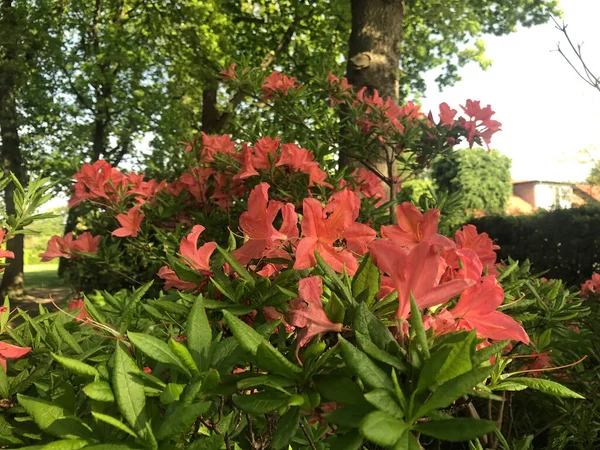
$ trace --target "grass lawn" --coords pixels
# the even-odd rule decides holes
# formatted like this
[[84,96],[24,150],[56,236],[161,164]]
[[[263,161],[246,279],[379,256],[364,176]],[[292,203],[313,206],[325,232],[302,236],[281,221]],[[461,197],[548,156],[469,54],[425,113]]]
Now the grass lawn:
[[24,268],[24,273],[26,289],[39,288],[51,288],[63,286],[63,281],[57,276],[58,264],[37,264],[35,265],[26,265]]

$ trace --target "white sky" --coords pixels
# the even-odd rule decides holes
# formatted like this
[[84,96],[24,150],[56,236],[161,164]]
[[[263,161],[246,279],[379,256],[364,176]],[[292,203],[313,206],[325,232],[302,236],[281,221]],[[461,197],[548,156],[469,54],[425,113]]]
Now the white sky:
[[[574,161],[578,152],[587,148],[600,149],[600,92],[584,83],[555,49],[559,41],[563,50],[567,51],[567,41],[552,22],[500,37],[490,36],[485,38],[487,57],[493,60],[493,65],[486,71],[482,71],[477,64],[472,63],[460,70],[461,81],[440,93],[434,82],[435,75],[427,76],[428,88],[422,103],[425,110],[437,111],[437,105],[445,101],[455,109],[467,99],[481,100],[483,106],[491,104],[497,118],[504,126],[492,139],[492,146],[513,159],[512,179],[540,179],[558,181],[580,181],[586,179],[591,166]],[[597,27],[600,16],[600,0],[561,0],[561,6],[571,39],[583,44],[583,54],[588,66],[600,77],[600,34]]]

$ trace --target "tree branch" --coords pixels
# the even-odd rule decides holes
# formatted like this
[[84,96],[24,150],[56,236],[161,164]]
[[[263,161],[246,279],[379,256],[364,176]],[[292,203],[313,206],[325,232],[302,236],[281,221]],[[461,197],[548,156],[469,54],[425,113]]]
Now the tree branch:
[[581,44],[575,45],[567,31],[567,26],[563,21],[560,25],[556,19],[557,18],[552,17],[556,28],[563,33],[572,51],[581,65],[582,69],[577,68],[575,65],[563,51],[560,46],[560,43],[557,44],[557,50],[559,53],[567,62],[579,77],[586,83],[592,87],[600,91],[600,78],[593,73],[586,63],[582,55]]

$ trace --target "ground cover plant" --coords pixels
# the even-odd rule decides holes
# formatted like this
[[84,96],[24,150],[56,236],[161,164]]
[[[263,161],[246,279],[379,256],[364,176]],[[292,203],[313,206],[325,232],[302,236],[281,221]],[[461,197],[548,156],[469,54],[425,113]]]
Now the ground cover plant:
[[[397,105],[375,93],[353,92],[347,82],[332,75],[320,86],[305,87],[283,73],[228,67],[221,76],[277,118],[297,125],[295,139],[259,128],[243,130],[239,136],[202,134],[184,141],[186,169],[173,180],[146,179],[144,174],[123,173],[103,160],[85,164],[75,176],[70,206],[89,205],[88,230],[53,237],[40,257],[44,262],[63,257],[74,268],[69,274],[85,294],[63,308],[41,308],[34,319],[5,300],[0,312],[0,408],[0,444],[7,448],[124,449],[310,449],[531,448],[537,442],[595,443],[595,439],[549,425],[536,436],[535,412],[530,408],[511,410],[524,391],[553,413],[574,415],[594,408],[583,398],[595,392],[596,343],[589,329],[574,329],[593,313],[592,298],[583,299],[556,280],[544,280],[530,273],[526,263],[511,261],[498,264],[493,240],[470,224],[445,235],[444,212],[455,207],[456,198],[428,195],[421,207],[396,200],[401,183],[464,140],[471,145],[487,144],[499,127],[491,107],[469,100],[458,111],[443,103],[435,113],[424,114],[416,104]],[[32,213],[43,200],[48,180],[34,181],[26,190],[15,181],[17,214],[6,219],[2,238],[8,239],[38,218]],[[331,148],[339,148],[356,163],[356,169],[334,173]],[[306,96],[321,96],[324,105],[304,109]],[[586,284],[584,297],[597,293],[596,284]]]

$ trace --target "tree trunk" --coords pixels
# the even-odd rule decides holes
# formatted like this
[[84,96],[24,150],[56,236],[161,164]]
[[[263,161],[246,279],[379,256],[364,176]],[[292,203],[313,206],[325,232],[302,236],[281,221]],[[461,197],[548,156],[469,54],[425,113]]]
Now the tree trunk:
[[[397,103],[399,94],[397,75],[399,71],[400,49],[403,36],[403,23],[406,9],[405,0],[351,0],[352,18],[352,27],[349,45],[349,53],[346,72],[347,79],[357,91],[366,86],[367,94],[372,95],[376,89],[383,98],[390,96]],[[382,157],[378,155],[374,160],[374,165],[379,172],[388,176],[393,176]],[[350,162],[347,155],[340,154],[340,167],[348,166]]]
[[[18,130],[18,115],[15,94],[18,75],[17,46],[16,38],[0,43],[4,48],[4,56],[0,63],[0,135],[2,143],[1,153],[4,175],[8,177],[11,171],[23,185],[24,175]],[[13,298],[21,298],[23,293],[24,240],[22,235],[18,235],[6,243],[7,250],[12,251],[15,257],[10,262],[3,275],[0,287],[0,296],[9,295]],[[0,7],[0,27],[6,27],[5,30],[13,30],[16,34],[17,26],[12,0],[2,0]],[[14,192],[15,188],[12,182],[4,190],[6,213],[10,215],[15,213]],[[4,37],[8,39],[8,32]]]

